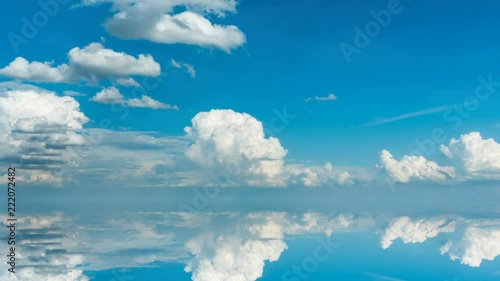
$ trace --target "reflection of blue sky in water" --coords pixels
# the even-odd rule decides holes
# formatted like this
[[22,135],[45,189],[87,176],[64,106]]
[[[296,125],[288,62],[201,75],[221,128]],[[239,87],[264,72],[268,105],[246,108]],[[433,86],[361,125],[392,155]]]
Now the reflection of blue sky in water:
[[[498,260],[490,261],[500,254],[500,220],[488,218],[471,218],[453,215],[436,215],[425,217],[392,216],[387,214],[373,215],[364,214],[260,212],[246,213],[233,212],[204,214],[198,213],[127,212],[121,216],[91,215],[80,215],[61,213],[26,216],[19,223],[19,254],[17,280],[86,280],[93,276],[97,280],[189,280],[201,281],[224,280],[345,280],[429,280],[469,280],[498,280]],[[4,278],[6,269],[1,270]]]

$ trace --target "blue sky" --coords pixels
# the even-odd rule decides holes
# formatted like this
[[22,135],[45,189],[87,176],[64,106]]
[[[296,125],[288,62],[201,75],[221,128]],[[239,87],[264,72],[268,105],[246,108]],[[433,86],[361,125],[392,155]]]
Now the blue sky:
[[[27,216],[43,212],[67,213],[73,207],[88,211],[87,204],[112,210],[139,211],[129,206],[131,198],[141,198],[146,209],[158,212],[190,211],[207,212],[234,212],[299,211],[364,213],[381,226],[364,228],[355,247],[373,246],[366,254],[367,271],[353,273],[343,267],[317,272],[324,280],[334,271],[344,278],[362,280],[414,280],[428,258],[437,262],[428,274],[437,280],[455,280],[453,274],[444,276],[439,268],[463,272],[459,280],[486,279],[495,276],[491,266],[471,273],[464,269],[478,261],[468,259],[475,254],[485,260],[499,256],[498,188],[500,180],[500,76],[498,3],[494,1],[421,1],[231,0],[78,0],[43,0],[11,3],[0,15],[0,92],[0,164],[18,168],[18,180],[26,186]],[[406,241],[418,264],[407,267],[402,264],[378,273],[368,261],[382,250],[376,244],[377,236],[392,224],[390,219],[378,220],[379,213],[388,213],[395,219],[408,215],[415,221],[401,224],[399,239]],[[462,226],[445,239],[454,243],[447,256],[440,256],[436,245],[410,240],[421,224],[435,231],[434,216],[456,217]],[[306,250],[299,248],[285,253],[274,266],[266,266],[261,280],[274,280]],[[170,264],[171,248],[154,261],[169,264],[154,273],[139,266],[135,276],[179,271],[178,264],[190,264],[184,260]],[[121,261],[84,269],[86,273],[106,281],[111,269],[131,267]],[[181,278],[205,281],[201,264],[193,260],[194,274],[183,273]],[[388,257],[391,264],[408,254],[397,243]],[[356,263],[347,252],[329,261],[333,264],[343,257],[350,266]],[[26,222],[45,230],[43,219]],[[91,248],[82,259],[98,260]],[[90,227],[86,221],[71,221],[76,225]],[[254,281],[258,276],[247,275],[242,281]],[[152,229],[152,238],[166,234]],[[317,234],[303,231],[300,239]],[[478,238],[488,244],[475,244]]]
[[[402,2],[403,12],[393,16],[389,25],[358,55],[353,55],[349,65],[338,46],[342,42],[353,44],[355,26],[364,27],[372,18],[370,12],[384,9],[386,4],[360,0],[355,3],[308,1],[276,1],[270,4],[263,1],[242,2],[237,5],[237,14],[231,14],[220,22],[237,25],[245,35],[248,42],[229,53],[181,44],[168,45],[145,41],[124,41],[109,35],[102,27],[104,19],[110,16],[107,5],[66,10],[68,5],[62,6],[63,11],[54,16],[29,43],[20,45],[16,54],[7,39],[1,42],[4,51],[0,61],[5,66],[17,55],[38,61],[53,61],[57,64],[66,62],[66,54],[71,48],[99,41],[101,36],[106,38],[105,47],[135,55],[141,53],[152,54],[166,73],[165,81],[149,95],[180,105],[180,112],[148,112],[133,109],[131,117],[116,125],[139,130],[156,130],[171,135],[182,134],[183,129],[197,112],[218,108],[228,108],[240,112],[246,112],[265,122],[273,117],[272,109],[286,106],[299,116],[281,132],[276,133],[293,158],[325,162],[334,161],[341,165],[373,165],[380,150],[386,148],[405,155],[411,148],[412,141],[428,134],[434,127],[443,127],[452,138],[471,131],[479,131],[488,137],[499,138],[498,130],[493,126],[499,122],[494,109],[498,99],[495,94],[457,130],[449,130],[449,123],[443,122],[442,113],[369,128],[361,126],[380,118],[388,118],[436,107],[462,103],[465,97],[473,93],[479,75],[496,74],[498,40],[492,35],[497,33],[496,16],[496,3],[485,1],[479,5],[465,1],[439,4],[422,1]],[[20,32],[22,16],[35,14],[39,7],[34,4],[13,6],[3,20],[12,24],[2,26],[2,33]],[[82,109],[92,120],[110,116],[109,107],[91,104],[84,98],[79,98]],[[169,63],[172,58],[196,66],[197,78],[193,79],[183,73],[169,73]],[[303,103],[304,99],[313,96],[327,96],[331,91],[339,98],[336,102]],[[74,86],[46,85],[49,89],[59,90],[74,89],[92,95],[97,89]],[[345,151],[359,150],[363,145],[364,157]]]

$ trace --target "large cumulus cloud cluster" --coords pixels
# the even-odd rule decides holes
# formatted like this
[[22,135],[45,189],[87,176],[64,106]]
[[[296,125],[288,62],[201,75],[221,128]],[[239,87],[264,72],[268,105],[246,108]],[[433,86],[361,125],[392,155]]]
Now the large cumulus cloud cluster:
[[484,139],[479,132],[471,132],[471,133],[463,135],[458,139],[451,139],[448,145],[442,145],[441,150],[447,157],[454,161],[458,162],[459,166],[464,173],[464,177],[474,179],[491,179],[496,180],[500,179],[500,144],[491,138],[487,139]]
[[283,159],[287,153],[280,143],[278,139],[271,137],[266,139],[262,123],[248,114],[235,112],[231,110],[211,110],[213,111],[199,113],[192,120],[192,126],[185,128],[187,135],[194,143],[187,149],[186,154],[188,158],[205,168],[212,170],[230,171],[233,179],[251,184],[265,183],[278,184],[283,184],[281,176],[283,172]]
[[471,133],[461,135],[459,139],[451,139],[447,145],[441,145],[440,150],[447,157],[453,166],[441,166],[436,162],[428,160],[422,156],[404,155],[401,160],[394,159],[393,155],[389,151],[384,150],[380,153],[381,167],[390,179],[396,182],[407,183],[413,181],[423,181],[442,182],[476,180],[500,180],[500,144],[491,138],[485,140],[479,132],[469,132]]
[[382,248],[386,249],[390,247],[394,241],[399,239],[404,243],[422,243],[439,235],[443,236],[446,242],[440,249],[441,254],[448,254],[451,260],[458,260],[462,264],[473,267],[478,267],[486,260],[493,260],[500,255],[500,220],[496,219],[482,219],[452,218],[438,217],[430,218],[412,219],[406,216],[392,219],[389,223],[381,235],[380,244]]
[[239,113],[232,110],[210,110],[212,111],[198,113],[192,120],[192,126],[185,128],[187,136],[193,143],[186,151],[186,156],[191,160],[210,173],[215,173],[219,175],[224,175],[224,181],[217,184],[236,185],[265,186],[285,186],[295,184],[310,186],[348,184],[352,183],[352,179],[348,172],[335,170],[329,162],[323,166],[309,166],[286,164],[285,158],[287,151],[276,137],[266,137],[262,123],[247,113]]
[[0,92],[0,135],[3,140],[0,145],[0,160],[12,164],[18,164],[18,168],[23,170],[22,179],[29,182],[60,182],[62,178],[58,178],[54,175],[69,165],[74,167],[77,163],[72,161],[73,157],[70,147],[84,145],[84,140],[78,132],[89,119],[80,111],[79,104],[74,98],[65,96],[61,97],[52,92],[36,89],[30,89],[8,90]]

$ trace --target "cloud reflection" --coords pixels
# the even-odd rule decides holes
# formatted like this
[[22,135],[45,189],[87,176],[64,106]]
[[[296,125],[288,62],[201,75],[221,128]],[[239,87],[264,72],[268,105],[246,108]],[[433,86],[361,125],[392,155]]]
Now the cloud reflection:
[[[289,247],[289,241],[304,239],[312,235],[327,238],[339,233],[354,233],[365,232],[379,235],[381,248],[387,249],[395,243],[421,243],[438,236],[446,241],[439,251],[467,266],[478,267],[485,260],[492,260],[500,254],[500,219],[473,219],[457,216],[437,216],[424,218],[396,217],[385,214],[376,215],[308,212],[304,213],[264,212],[241,213],[237,212],[214,213],[142,212],[129,212],[118,218],[110,216],[80,216],[58,213],[41,216],[26,216],[18,222],[18,264],[16,276],[7,276],[5,267],[0,274],[1,280],[56,280],[90,280],[84,274],[85,270],[102,270],[121,268],[155,267],[165,263],[183,264],[185,272],[190,273],[193,281],[231,280],[235,281],[255,281],[262,276],[267,263],[277,261]],[[319,242],[323,248],[314,251],[318,258],[336,254],[331,240]],[[316,269],[318,260],[312,256],[302,264]],[[2,236],[7,236],[6,230],[2,229]],[[291,269],[283,275],[292,275]]]

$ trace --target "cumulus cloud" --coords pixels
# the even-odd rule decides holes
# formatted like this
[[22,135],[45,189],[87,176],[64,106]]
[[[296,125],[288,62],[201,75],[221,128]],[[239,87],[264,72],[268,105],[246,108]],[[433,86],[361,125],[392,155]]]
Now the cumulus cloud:
[[[159,0],[138,2],[127,0],[86,0],[81,4],[89,6],[104,3],[112,3],[114,15],[106,21],[105,26],[108,32],[122,39],[143,39],[159,43],[171,44],[178,43],[222,49],[227,52],[244,44],[246,40],[244,33],[235,25],[222,25],[213,23],[205,16],[214,15],[222,18],[228,13],[236,13],[236,0],[197,0],[163,1]],[[175,8],[183,8],[187,10],[176,14]]]
[[178,107],[175,105],[171,105],[160,102],[151,98],[151,97],[144,95],[140,98],[125,99],[124,97],[116,87],[110,87],[102,90],[90,99],[92,101],[105,104],[120,104],[124,106],[133,107],[143,108],[160,109],[173,109],[178,110]]
[[451,139],[448,145],[442,145],[441,150],[447,157],[458,162],[465,173],[465,177],[471,179],[500,179],[500,144],[493,139],[483,139],[479,132],[470,132],[472,133],[462,135],[459,139]]
[[116,77],[133,75],[146,76],[158,76],[161,70],[160,66],[151,55],[147,55],[141,54],[136,57],[127,54],[123,52],[119,53],[110,49],[106,49],[101,43],[92,43],[82,48],[76,47],[69,51],[70,65],[72,67],[73,75],[77,77],[83,77],[90,81],[94,81],[109,77]]
[[92,101],[105,104],[124,104],[124,98],[121,94],[118,89],[114,87],[109,87],[111,88],[106,88],[97,93],[95,96],[90,99]]
[[185,71],[189,73],[192,78],[195,78],[196,76],[196,72],[194,66],[186,63],[178,62],[173,59],[171,61],[171,65],[175,68],[181,69],[185,69]]
[[330,94],[324,97],[316,96],[314,98],[310,97],[305,100],[305,102],[309,102],[313,100],[313,99],[317,101],[330,101],[337,100],[337,96],[332,93],[330,93]]
[[287,165],[284,159],[287,153],[277,138],[265,136],[264,129],[262,123],[249,114],[236,112],[232,110],[214,110],[198,113],[192,120],[192,126],[184,128],[188,137],[193,143],[185,152],[186,157],[196,163],[207,173],[211,176],[206,184],[212,184],[234,186],[278,186],[297,185],[314,186],[336,184],[349,184],[354,182],[353,178],[348,172],[338,171],[329,163],[322,166]]
[[3,141],[0,145],[0,161],[11,163],[17,163],[19,168],[27,171],[23,175],[23,180],[31,182],[35,181],[42,182],[57,182],[61,179],[55,175],[63,169],[74,165],[69,147],[79,146],[84,144],[83,138],[78,132],[89,119],[80,111],[79,104],[73,97],[66,96],[61,97],[52,92],[39,89],[22,90],[9,90],[0,93],[0,135]]
[[383,232],[380,243],[382,248],[385,249],[389,248],[396,239],[400,239],[404,243],[421,243],[430,238],[436,237],[438,234],[443,233],[451,232],[455,231],[456,222],[441,218],[412,220],[408,217],[405,216],[392,220],[387,228]]
[[445,167],[439,166],[436,162],[430,161],[421,156],[404,156],[400,161],[396,160],[390,152],[384,149],[380,154],[381,166],[383,169],[393,181],[405,183],[415,180],[427,180],[439,182],[443,182],[450,178],[455,178],[456,176],[454,167],[443,166]]
[[452,260],[458,260],[463,264],[473,267],[479,267],[484,260],[494,260],[496,256],[500,256],[500,221],[496,220],[497,221],[479,222],[472,222],[466,229],[462,237],[458,239],[448,241],[441,249],[441,254],[448,254]]
[[272,137],[266,138],[262,123],[253,117],[245,113],[238,113],[231,110],[210,110],[212,111],[198,113],[192,120],[192,126],[185,128],[187,135],[194,142],[186,151],[187,157],[204,168],[216,171],[229,171],[233,177],[229,181],[242,180],[251,184],[266,183],[276,185],[282,184],[279,177],[283,168],[283,159],[288,152],[281,145],[278,139]]
[[69,71],[69,67],[66,63],[56,67],[53,67],[53,62],[30,62],[25,59],[26,58],[18,57],[8,65],[0,70],[0,75],[7,77],[25,80],[29,81],[42,82],[61,82],[65,80],[67,75]]
[[146,76],[156,76],[160,75],[161,70],[160,66],[151,55],[147,55],[141,54],[136,57],[127,54],[123,52],[116,52],[110,49],[106,49],[101,43],[91,43],[83,48],[75,47],[68,52],[69,64],[62,64],[58,66],[53,66],[53,62],[30,62],[21,57],[17,58],[7,66],[0,70],[0,75],[7,77],[29,81],[42,82],[54,82],[75,83],[82,80],[95,83],[102,79],[121,78],[125,78],[131,75]]

